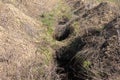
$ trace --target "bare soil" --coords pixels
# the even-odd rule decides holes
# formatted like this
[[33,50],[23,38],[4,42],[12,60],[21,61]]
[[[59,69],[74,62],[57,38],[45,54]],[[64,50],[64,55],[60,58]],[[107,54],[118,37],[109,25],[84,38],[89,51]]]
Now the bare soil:
[[[72,38],[66,46],[62,46],[58,49],[55,50],[55,57],[56,71],[60,78],[60,80],[119,80],[120,78],[120,35],[120,17],[117,12],[115,7],[111,6],[110,3],[106,2],[103,2],[91,9],[87,10],[84,12],[77,14],[78,18],[73,20],[76,21],[80,23],[78,33],[76,33],[76,36],[74,36],[69,34],[69,39],[71,35],[71,39]],[[65,38],[67,42],[67,39],[68,37]],[[82,32],[84,34],[81,34],[81,30]],[[74,25],[73,28],[75,28]]]

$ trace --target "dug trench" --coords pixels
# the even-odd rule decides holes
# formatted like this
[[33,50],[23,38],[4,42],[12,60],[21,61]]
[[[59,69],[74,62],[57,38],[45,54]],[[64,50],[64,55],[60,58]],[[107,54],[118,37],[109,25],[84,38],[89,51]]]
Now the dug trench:
[[[87,32],[86,32],[82,35],[77,34],[66,46],[62,46],[58,49],[55,50],[55,57],[54,57],[56,68],[56,74],[60,75],[59,76],[59,80],[119,80],[120,78],[120,47],[119,42],[120,22],[120,16],[117,16],[106,24],[103,26],[106,26],[101,29],[91,28],[87,28]],[[65,39],[68,37],[64,38]]]

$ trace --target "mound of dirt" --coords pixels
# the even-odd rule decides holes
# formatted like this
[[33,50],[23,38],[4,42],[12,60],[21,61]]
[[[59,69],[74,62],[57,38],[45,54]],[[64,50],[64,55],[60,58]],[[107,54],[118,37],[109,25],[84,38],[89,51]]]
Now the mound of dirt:
[[[41,76],[39,70],[45,70],[47,69],[43,69],[43,58],[39,52],[39,56],[36,52],[37,48],[35,43],[38,37],[39,37],[38,34],[39,33],[42,35],[43,32],[39,32],[44,30],[43,29],[41,26],[40,21],[39,23],[30,17],[26,15],[14,6],[10,4],[4,3],[3,4],[0,0],[0,80],[31,80],[36,79],[36,80],[40,79],[45,80],[41,78],[45,75],[41,73]],[[39,39],[42,38],[41,36]]]
[[115,11],[117,9],[113,7],[112,8],[111,4],[107,3],[108,2],[105,2],[101,3],[97,6],[92,9],[91,9],[87,11],[86,12],[82,17],[83,17],[83,22],[82,20],[81,24],[86,24],[86,26],[98,26],[98,27],[108,23],[110,21],[114,18],[115,18],[118,13]]
[[[64,47],[62,47],[56,51],[56,58],[58,66],[57,71],[58,74],[60,74],[61,80],[98,80],[119,80],[120,70],[120,50],[119,39],[117,31],[118,30],[120,29],[120,25],[119,23],[120,19],[119,17],[115,19],[108,24],[106,26],[103,30],[99,31],[94,29],[89,29],[87,33],[82,36],[77,36],[71,43]],[[115,25],[118,25],[118,28],[115,27]]]
[[[77,36],[73,37],[72,38],[66,46],[63,46],[56,50],[55,55],[55,62],[57,65],[56,73],[59,74],[60,80],[119,80],[120,78],[120,44],[120,17],[116,16],[119,14],[113,10],[117,9],[113,7],[108,3],[104,2],[102,3],[101,3],[97,6],[85,12],[82,16],[83,17],[78,16],[77,19],[80,19],[76,21],[80,23],[78,32]],[[83,29],[87,30],[81,35],[78,34],[80,34],[79,32],[85,30]],[[103,29],[98,28],[100,25],[105,26],[101,28]],[[93,27],[98,27],[96,28]]]
[[[63,38],[60,40],[63,40],[67,38],[69,34],[71,34],[70,30],[75,30],[70,27],[73,23],[75,23],[76,22],[80,24],[79,26],[80,28],[77,32],[79,33],[77,34],[81,34],[79,32],[85,33],[83,31],[86,29],[95,27],[96,28],[101,28],[106,24],[116,17],[118,14],[117,10],[116,12],[117,8],[118,7],[113,7],[110,3],[106,2],[103,2],[91,9],[86,9],[85,5],[86,4],[80,1],[76,1],[78,2],[74,4],[76,5],[73,7],[77,9],[75,10],[73,10],[75,17],[74,17],[68,21],[68,20],[65,21],[63,17],[63,21],[65,23],[61,25],[59,24],[61,21],[58,22],[58,25],[57,25],[54,33],[55,37],[56,40],[61,41],[57,38],[61,38],[59,37]],[[75,6],[77,5],[78,3],[78,6]]]

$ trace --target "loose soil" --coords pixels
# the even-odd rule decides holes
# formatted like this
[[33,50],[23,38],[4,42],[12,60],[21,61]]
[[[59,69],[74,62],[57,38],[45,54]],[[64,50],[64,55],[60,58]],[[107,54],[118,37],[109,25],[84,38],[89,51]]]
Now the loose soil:
[[[120,78],[120,17],[116,11],[115,13],[115,9],[117,8],[111,6],[108,2],[103,2],[91,9],[87,10],[84,12],[77,14],[77,19],[74,19],[70,25],[74,22],[76,21],[80,23],[78,33],[76,33],[76,36],[73,36],[70,32],[69,35],[69,36],[73,37],[72,38],[66,46],[62,46],[58,49],[55,50],[55,64],[57,65],[56,68],[56,72],[59,76],[60,80],[119,80]],[[81,31],[84,31],[83,35],[82,33],[81,35]],[[67,34],[65,31],[62,33],[66,33],[68,36],[68,32]],[[69,38],[67,37],[62,40]],[[72,20],[69,20],[66,24],[70,21]],[[60,30],[58,29],[56,28],[56,30]],[[75,28],[74,25],[73,28]]]

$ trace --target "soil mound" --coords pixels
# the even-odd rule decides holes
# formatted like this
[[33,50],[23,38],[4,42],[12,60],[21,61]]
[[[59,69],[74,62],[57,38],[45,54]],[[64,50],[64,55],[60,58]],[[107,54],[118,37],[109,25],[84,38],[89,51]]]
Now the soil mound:
[[[120,79],[119,74],[120,76],[120,44],[120,17],[116,17],[117,15],[118,14],[114,11],[115,9],[107,3],[105,1],[97,6],[85,12],[82,16],[83,17],[78,16],[79,20],[76,21],[80,22],[80,29],[86,29],[87,32],[83,33],[85,34],[79,35],[79,34],[71,40],[71,42],[65,46],[60,47],[62,48],[57,49],[55,53],[56,53],[55,62],[57,65],[56,73],[59,74],[60,80],[118,80]],[[103,25],[104,26],[102,29],[98,28],[93,28],[100,25]],[[80,31],[82,30],[77,30]]]
[[[120,28],[120,23],[119,25],[120,18],[118,17],[106,25],[106,27],[102,30],[101,31],[93,29],[88,29],[88,33],[87,33],[82,36],[77,36],[71,43],[64,47],[62,47],[56,51],[56,58],[58,66],[57,71],[58,74],[60,74],[61,80],[118,80],[120,77],[119,78],[120,72],[120,53],[119,36],[120,34],[118,33]],[[119,27],[116,28],[116,27],[112,25],[118,25]]]
[[112,19],[116,17],[117,13],[115,10],[117,8],[112,7],[111,4],[110,4],[107,2],[103,2],[101,3],[97,6],[85,12],[85,14],[83,14],[82,19],[83,17],[83,21],[80,23],[84,24],[83,23],[88,25],[86,26],[98,26],[103,25],[107,23],[112,20]]
[[[42,31],[42,27],[41,27],[40,23],[39,23],[30,17],[26,15],[14,6],[10,4],[4,3],[3,4],[0,0],[0,80],[30,80],[37,79],[35,80],[42,78],[39,74],[38,69],[36,68],[40,67],[39,64],[41,64],[43,60],[40,60],[43,58],[39,58],[43,56],[39,55],[39,57],[36,53],[37,48],[34,42],[36,41],[39,36],[38,35],[38,30],[40,30]],[[40,32],[42,34],[43,32]],[[39,75],[39,77],[36,76]],[[42,80],[44,80],[43,78]]]
[[91,9],[87,9],[85,5],[86,4],[81,1],[78,1],[74,4],[76,5],[73,5],[76,10],[72,10],[73,13],[74,11],[73,15],[77,15],[76,16],[69,20],[64,19],[64,18],[62,19],[64,23],[65,24],[60,25],[62,24],[59,24],[62,21],[58,21],[58,24],[56,27],[54,34],[56,40],[60,41],[66,39],[71,32],[69,31],[74,30],[74,25],[72,29],[70,26],[76,22],[79,23],[79,27],[80,29],[76,32],[82,32],[82,34],[84,30],[90,28],[100,28],[102,27],[115,18],[118,14],[119,13],[114,10],[118,10],[116,9],[118,8],[111,6],[111,4],[107,2],[103,2]]

